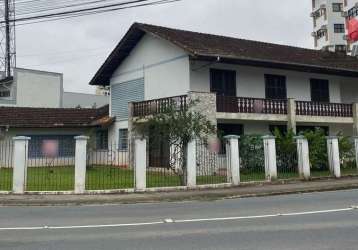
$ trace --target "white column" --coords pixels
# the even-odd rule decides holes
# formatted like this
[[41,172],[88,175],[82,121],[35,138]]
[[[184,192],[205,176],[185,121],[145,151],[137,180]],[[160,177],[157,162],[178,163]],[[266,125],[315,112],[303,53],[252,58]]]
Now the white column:
[[76,136],[75,138],[76,142],[75,157],[75,193],[77,194],[81,194],[85,192],[86,171],[87,153],[87,142],[89,138],[90,137],[84,136]]
[[229,135],[224,137],[226,139],[227,143],[226,151],[227,157],[227,166],[230,171],[230,175],[227,175],[231,177],[231,183],[234,185],[239,185],[240,183],[240,167],[239,146],[239,140],[240,136],[233,135]]
[[340,161],[339,148],[338,137],[336,136],[331,136],[327,137],[327,145],[328,161],[330,170],[334,177],[339,178],[341,177]]
[[296,134],[296,104],[295,99],[289,98],[288,101],[287,105],[288,121],[287,126],[288,124],[288,129],[293,131],[294,134]]
[[19,136],[20,137],[15,137],[13,138],[14,144],[13,167],[13,193],[18,194],[22,194],[26,191],[27,170],[28,148],[28,143],[30,139],[29,137]]
[[270,181],[277,179],[277,170],[276,153],[275,136],[271,136],[267,135],[269,136],[264,136],[262,137],[264,145],[265,163],[265,171],[267,180]]
[[358,171],[358,137],[354,137],[355,151],[356,165]]
[[310,177],[310,167],[309,152],[309,148],[307,139],[303,136],[299,136],[295,137],[297,144],[298,167],[298,169],[300,177],[301,178],[308,180]]
[[136,190],[139,191],[145,191],[146,187],[146,177],[147,155],[147,142],[145,138],[135,138],[134,143],[134,147],[135,155],[134,159],[135,169],[135,174]]
[[196,187],[196,168],[197,164],[196,153],[196,140],[192,140],[192,141],[188,143],[187,148],[187,172],[187,186],[191,188]]

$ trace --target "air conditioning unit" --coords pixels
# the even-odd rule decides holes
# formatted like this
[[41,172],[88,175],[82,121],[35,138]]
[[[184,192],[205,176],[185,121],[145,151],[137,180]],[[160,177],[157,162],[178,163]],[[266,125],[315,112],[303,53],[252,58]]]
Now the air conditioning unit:
[[353,45],[351,55],[352,56],[358,57],[358,45]]
[[343,11],[342,13],[341,11],[341,16],[345,18],[348,17],[348,12],[347,11]]

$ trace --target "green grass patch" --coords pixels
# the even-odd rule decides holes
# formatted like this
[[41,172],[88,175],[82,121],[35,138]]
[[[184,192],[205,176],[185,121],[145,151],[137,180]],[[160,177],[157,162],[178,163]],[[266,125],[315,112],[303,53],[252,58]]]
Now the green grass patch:
[[312,170],[311,168],[311,177],[330,177],[331,175],[330,171],[328,170]]
[[0,191],[11,191],[12,187],[12,185],[13,173],[12,168],[0,168]]

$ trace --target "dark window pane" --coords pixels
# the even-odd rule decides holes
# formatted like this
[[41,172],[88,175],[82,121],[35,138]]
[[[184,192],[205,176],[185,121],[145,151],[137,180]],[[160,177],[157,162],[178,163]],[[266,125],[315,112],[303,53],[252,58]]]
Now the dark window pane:
[[273,75],[265,75],[265,80],[266,98],[269,99],[287,99],[286,79],[286,77],[285,76]]
[[121,150],[125,151],[128,150],[128,130],[126,129],[119,129],[119,144],[118,149]]
[[312,79],[310,80],[311,86],[311,101],[316,102],[328,102],[330,101],[329,92],[329,82],[328,80],[316,79]]
[[234,71],[227,70],[211,69],[210,71],[211,91],[217,93],[218,95],[229,96],[236,96],[236,72]]
[[108,131],[106,130],[102,130],[104,131],[97,131],[96,134],[96,145],[97,149],[101,150],[105,150],[108,149]]

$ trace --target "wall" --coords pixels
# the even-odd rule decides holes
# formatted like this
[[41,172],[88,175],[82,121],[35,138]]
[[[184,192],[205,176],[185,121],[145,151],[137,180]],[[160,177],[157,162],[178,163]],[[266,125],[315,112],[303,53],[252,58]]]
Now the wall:
[[14,80],[16,83],[17,94],[16,95],[16,102],[17,106],[22,107],[39,107],[58,108],[62,106],[63,80],[63,74],[23,69],[17,68],[14,73]]
[[97,95],[80,93],[68,92],[64,92],[63,95],[63,108],[75,108],[79,106],[83,108],[89,108],[96,107],[98,108],[109,104],[109,96]]
[[[206,62],[192,62],[191,65],[190,77],[191,85],[191,91],[199,91],[210,92],[210,68],[237,70],[237,95],[241,97],[246,97],[265,98],[265,83],[264,74],[271,74],[286,75],[287,94],[288,98],[294,98],[298,100],[309,101],[311,100],[310,87],[310,78],[328,79],[330,83],[330,102],[341,102],[341,87],[347,82],[358,81],[358,79],[347,78],[335,76],[315,74],[303,72],[299,72],[266,68],[223,64],[217,63],[204,67],[202,66],[209,64]],[[358,98],[358,84],[354,92],[356,97]]]

